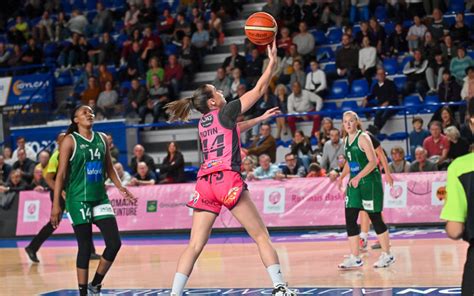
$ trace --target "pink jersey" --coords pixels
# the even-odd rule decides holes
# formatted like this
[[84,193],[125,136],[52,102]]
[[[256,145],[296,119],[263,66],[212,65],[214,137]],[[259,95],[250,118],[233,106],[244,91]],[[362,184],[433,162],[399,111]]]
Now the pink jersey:
[[237,124],[231,129],[224,127],[219,120],[219,110],[214,110],[202,116],[199,122],[198,127],[203,156],[203,161],[198,173],[198,177],[204,176],[219,171],[233,171],[240,172],[241,164],[241,157],[240,150],[241,146],[240,139],[240,131]]

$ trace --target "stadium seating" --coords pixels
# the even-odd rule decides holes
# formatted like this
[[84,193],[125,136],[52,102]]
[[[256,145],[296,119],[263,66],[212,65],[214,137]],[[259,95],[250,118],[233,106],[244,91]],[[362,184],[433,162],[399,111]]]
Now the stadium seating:
[[387,58],[383,60],[383,66],[385,70],[388,75],[395,75],[398,71],[398,62],[396,58]]
[[364,97],[368,95],[369,91],[367,80],[363,79],[358,79],[360,80],[354,80],[351,86],[351,90],[349,96],[350,97]]
[[328,99],[337,99],[346,97],[348,93],[348,89],[349,87],[347,82],[339,80],[334,82],[330,89],[330,93],[328,97]]
[[417,95],[411,95],[405,97],[403,102],[403,106],[408,108],[406,111],[407,114],[413,114],[417,113],[420,109],[421,105],[422,104],[419,96]]

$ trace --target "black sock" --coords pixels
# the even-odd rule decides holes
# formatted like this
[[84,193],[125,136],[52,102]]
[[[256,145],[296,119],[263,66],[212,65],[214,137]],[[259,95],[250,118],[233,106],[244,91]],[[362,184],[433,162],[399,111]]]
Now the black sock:
[[84,285],[79,284],[79,292],[80,296],[87,296],[88,291],[87,284],[82,284]]
[[91,283],[94,286],[96,286],[102,283],[102,281],[105,275],[102,275],[96,272],[94,277]]

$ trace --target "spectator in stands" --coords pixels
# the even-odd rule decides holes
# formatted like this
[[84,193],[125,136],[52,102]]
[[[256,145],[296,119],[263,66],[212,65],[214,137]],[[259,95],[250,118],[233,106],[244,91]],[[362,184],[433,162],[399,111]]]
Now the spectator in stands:
[[130,3],[130,8],[126,11],[124,19],[124,26],[125,30],[129,35],[137,28],[138,20],[138,19],[140,12],[136,5],[132,3],[131,5]]
[[103,64],[109,64],[107,65],[115,64],[116,60],[116,52],[117,52],[115,44],[111,38],[109,32],[104,32],[102,35],[102,39],[97,49],[89,51],[89,55],[91,59],[96,65]]
[[[44,171],[46,170],[50,157],[51,156],[49,151],[45,150],[42,150],[38,155],[38,162],[35,167],[35,169],[38,168]],[[45,173],[46,175],[46,172]]]
[[[377,83],[373,85],[370,95],[361,103],[363,107],[371,107],[378,106],[376,107],[399,106],[397,88],[392,80],[386,78],[385,68],[378,68],[376,76],[377,80]],[[377,110],[375,113],[374,125],[375,129],[371,128],[370,131],[376,135],[384,126],[388,120],[398,112],[398,110],[384,109],[386,110]]]
[[452,59],[450,65],[450,70],[452,74],[456,79],[456,81],[460,84],[462,84],[466,74],[466,69],[469,67],[474,66],[474,61],[470,56],[466,56],[465,48],[461,47],[460,46],[457,50],[457,56],[453,58]]
[[191,81],[195,71],[200,69],[201,66],[197,58],[196,50],[191,46],[191,40],[189,36],[184,36],[182,40],[182,45],[179,51],[179,55],[178,62],[182,65],[184,74],[183,82],[184,84],[188,81]]
[[407,95],[415,91],[424,97],[426,95],[428,88],[426,76],[426,71],[428,67],[428,60],[423,59],[420,49],[416,49],[414,52],[414,60],[409,61],[403,68],[403,72],[407,77],[407,81],[404,87],[404,94]]
[[[161,179],[160,184],[165,184],[180,183],[184,182],[184,159],[183,155],[179,150],[176,142],[172,141],[173,142],[168,143],[167,150],[167,155],[164,159],[160,167],[160,177]],[[162,177],[161,174],[165,174]]]
[[337,70],[337,77],[347,77],[349,81],[350,85],[354,79],[360,78],[360,72],[358,66],[358,57],[359,53],[357,48],[353,47],[350,41],[351,37],[348,35],[344,34],[341,40],[342,46],[336,53],[335,63]]
[[[132,179],[131,175],[126,171],[124,169],[121,163],[117,162],[114,165],[115,170],[120,179],[122,186],[128,186]],[[105,181],[105,186],[114,186],[114,183],[113,183],[110,179],[110,178]]]
[[430,61],[434,60],[436,53],[440,51],[440,47],[438,42],[434,40],[430,31],[427,31],[424,36],[423,45],[422,43],[421,50],[424,57],[424,58]]
[[146,74],[146,83],[147,87],[151,87],[153,83],[153,81],[152,77],[156,75],[161,80],[159,81],[163,81],[165,73],[163,67],[162,69],[159,59],[156,57],[150,58],[149,69]]
[[71,33],[76,33],[80,35],[85,35],[89,23],[87,19],[82,13],[82,12],[76,9],[72,11],[71,16],[71,17],[67,23],[66,26]]
[[[474,143],[474,123],[468,118],[466,118],[466,119],[462,125],[460,131],[461,137],[465,138],[468,142],[471,147]],[[474,100],[472,100],[467,103],[469,104],[474,104]],[[7,160],[4,161],[7,163]]]
[[0,185],[2,185],[6,183],[8,179],[8,175],[9,176],[12,169],[11,165],[7,164],[5,161],[5,157],[2,155],[0,155]]
[[395,57],[401,54],[409,51],[408,46],[407,38],[407,34],[403,27],[401,23],[397,23],[395,26],[395,30],[391,33],[386,41],[385,50],[385,55],[388,56],[395,56]]
[[447,158],[447,156],[450,146],[449,140],[442,133],[442,124],[438,121],[434,121],[430,123],[430,133],[431,135],[426,138],[423,142],[423,147],[426,151],[429,158],[437,163],[439,169],[441,169],[444,164],[443,163]]
[[140,10],[138,17],[139,24],[142,29],[146,27],[153,26],[155,23],[157,19],[157,12],[152,0],[144,0],[143,3],[144,4]]
[[54,23],[52,19],[50,18],[49,13],[47,10],[45,10],[40,20],[35,27],[33,32],[36,40],[38,40],[42,43],[46,42],[47,41],[54,41],[53,25]]
[[204,28],[204,23],[203,21],[199,21],[196,26],[197,30],[192,34],[191,43],[196,49],[200,60],[204,57],[207,52],[210,40],[210,36],[208,31]]
[[328,176],[331,182],[332,182],[336,181],[338,177],[339,177],[343,170],[346,162],[344,154],[339,154],[337,157],[337,168],[333,169],[330,172],[329,170]]
[[295,132],[295,135],[292,142],[290,146],[291,150],[291,153],[296,156],[306,169],[308,168],[311,161],[313,157],[313,151],[311,145],[310,139],[309,138],[305,136],[303,131],[300,130]]
[[242,148],[243,153],[246,155],[253,155],[257,157],[261,156],[263,154],[269,156],[271,161],[274,162],[276,161],[276,142],[271,133],[271,126],[267,123],[263,123],[260,127],[260,135],[253,142],[248,149]]
[[[4,147],[3,150],[3,154],[2,154],[4,158],[4,162],[9,165],[12,166],[15,161],[17,161],[12,158],[13,153],[11,148],[9,147]],[[27,154],[28,156],[28,151]],[[18,142],[18,139],[17,140]]]
[[334,26],[341,27],[342,21],[343,20],[342,15],[341,7],[338,2],[328,2],[323,4],[320,15],[318,24],[317,25],[318,29],[325,30],[327,30],[329,27]]
[[28,41],[28,46],[24,52],[23,51],[23,55],[21,59],[23,65],[35,65],[42,64],[43,58],[43,52],[38,46],[37,48],[36,42],[34,38],[29,38]]
[[[361,22],[360,23],[360,31],[357,32],[353,41],[355,46],[358,47],[362,45],[362,41],[364,37],[369,37],[370,40],[371,36],[369,32],[369,25],[367,21],[363,21]],[[351,35],[347,34],[352,37],[352,33]]]
[[434,58],[429,61],[427,71],[426,69],[427,82],[430,90],[429,93],[434,95],[438,90],[438,85],[442,84],[442,79],[443,71],[449,67],[444,59],[441,51],[437,50],[434,54]]
[[422,23],[421,18],[417,15],[416,14],[413,18],[414,24],[410,27],[408,32],[407,35],[407,39],[410,52],[411,54],[415,50],[419,48],[421,44],[421,41],[427,31],[427,27]]
[[28,190],[29,188],[28,182],[23,179],[21,170],[17,169],[12,171],[8,180],[5,186],[0,186],[0,193],[15,192],[19,193],[17,192]]
[[203,22],[204,24],[204,17],[202,12],[199,7],[195,6],[191,8],[191,14],[190,18],[191,22],[191,32],[195,32],[197,29],[197,23],[199,22]]
[[5,67],[7,66],[7,62],[10,56],[10,51],[6,49],[5,44],[2,42],[0,42],[0,68]]
[[[277,99],[277,105],[279,109],[282,114],[287,114],[288,112],[287,106],[288,108],[287,99],[288,97],[286,85],[280,84],[276,86],[275,91],[275,95]],[[288,132],[288,128],[286,124],[286,118],[284,117],[278,117],[276,118],[275,118],[277,126],[276,140],[282,139],[281,138],[281,136],[282,130],[285,136]]]
[[104,8],[104,5],[100,2],[99,1],[96,5],[97,14],[95,16],[92,21],[92,31],[96,34],[102,34],[106,32],[111,32],[113,29],[113,20],[112,15],[109,9]]
[[436,171],[438,170],[437,165],[436,163],[431,161],[427,159],[427,151],[422,147],[417,147],[415,151],[415,161],[411,163],[410,167],[409,172],[425,172]]
[[298,82],[301,86],[305,85],[306,81],[306,73],[304,72],[302,62],[299,60],[294,60],[293,63],[293,72],[290,77],[290,82],[291,86],[294,82]]
[[156,44],[154,40],[148,40],[147,43],[146,47],[142,50],[142,53],[141,58],[144,64],[148,65],[149,69],[150,68],[150,64],[153,59],[158,59],[158,63],[159,62],[161,61],[157,58],[161,56],[161,51],[159,47]]
[[323,177],[327,176],[326,175],[326,171],[320,167],[320,165],[316,163],[311,163],[308,169],[308,173],[306,176],[306,178]]
[[131,83],[131,88],[129,91],[127,95],[129,105],[127,107],[127,114],[130,115],[138,115],[141,107],[146,105],[147,97],[147,90],[142,86],[138,80],[139,79],[133,79]]
[[153,41],[153,45],[152,49],[156,51],[147,58],[147,62],[152,56],[160,56],[162,47],[162,40],[161,40],[159,35],[154,33],[153,32],[152,27],[155,27],[153,26],[148,26],[143,30],[142,45],[142,50],[144,50],[151,45],[150,41]]
[[61,11],[58,14],[58,18],[56,22],[55,21],[54,32],[55,38],[54,36],[54,41],[62,41],[66,39],[69,35],[69,30],[67,25],[68,23],[66,19],[65,12]]
[[118,94],[113,88],[112,82],[111,81],[107,81],[105,85],[105,89],[100,93],[97,102],[97,111],[99,111],[104,117],[109,118],[114,115],[115,107],[118,101]]
[[274,179],[277,177],[277,173],[281,171],[280,170],[278,166],[272,163],[270,156],[266,154],[263,154],[259,156],[259,166],[253,171],[255,172],[249,172],[247,175],[247,180],[251,181],[254,180],[263,180]]
[[246,80],[251,88],[252,87],[253,87],[262,74],[263,61],[263,57],[261,57],[257,48],[253,48],[251,51],[251,58],[247,61],[245,71],[244,71],[246,75]]
[[315,133],[314,134],[318,141],[318,149],[321,151],[326,142],[330,140],[330,133],[334,126],[332,119],[330,117],[326,117],[322,119],[321,129]]
[[299,33],[295,35],[292,39],[293,43],[297,45],[298,53],[302,56],[304,61],[309,61],[310,58],[314,55],[315,41],[314,36],[310,33],[308,32],[307,25],[305,22],[300,22],[299,25]]
[[242,164],[243,168],[241,174],[243,179],[246,180],[248,175],[251,173],[253,173],[255,169],[255,165],[256,161],[255,161],[253,156],[248,156],[243,159]]
[[280,15],[279,19],[280,19],[285,27],[289,28],[291,32],[296,32],[297,30],[297,26],[300,22],[301,18],[301,12],[300,8],[298,4],[294,3],[294,0],[284,0],[282,7],[281,5]]
[[33,190],[37,192],[44,192],[48,190],[49,190],[48,185],[45,180],[43,176],[43,170],[40,168],[35,168],[34,171],[32,180],[28,185],[28,189]]
[[344,147],[343,142],[340,136],[340,132],[337,128],[332,128],[329,134],[330,136],[330,140],[325,142],[322,151],[323,153],[320,162],[321,166],[324,170],[328,172],[334,169],[338,168],[338,156],[344,153]]
[[181,81],[183,78],[184,73],[183,72],[183,68],[178,62],[176,55],[173,54],[168,57],[168,64],[166,65],[164,70],[165,74],[164,80],[165,84],[171,87],[172,92],[171,97],[173,98],[177,98],[180,92],[181,86]]
[[[28,145],[26,145],[26,141],[25,137],[21,136],[19,136],[16,140],[17,147],[13,152],[11,156],[11,165],[19,159],[18,154],[19,150],[22,149],[26,151],[26,157],[33,161],[35,161],[37,155],[33,149]],[[8,163],[8,156],[5,152],[8,152],[10,148],[6,147],[7,148],[4,148],[4,154],[6,162]]]
[[279,1],[271,0],[267,0],[265,5],[262,7],[262,11],[267,13],[271,15],[276,19],[279,18],[280,14],[280,10],[281,8],[279,4]]
[[362,41],[362,47],[359,51],[358,56],[358,66],[361,73],[367,81],[369,88],[372,84],[372,78],[376,72],[377,55],[377,51],[375,47],[371,46],[369,37],[365,36]]
[[21,60],[23,56],[23,53],[20,46],[17,44],[13,46],[13,51],[9,57],[7,61],[7,66],[10,67],[17,67],[22,65],[22,61]]
[[113,84],[114,79],[112,73],[108,71],[106,64],[103,64],[103,63],[99,65],[98,71],[99,75],[99,86],[101,90],[104,90],[107,82],[111,82]]
[[302,17],[302,21],[304,21],[309,28],[313,28],[317,26],[318,23],[319,13],[321,9],[320,5],[316,3],[312,0],[305,0],[301,7]]
[[326,96],[327,92],[327,83],[326,76],[325,72],[320,69],[319,70],[319,65],[317,61],[315,60],[311,60],[310,65],[311,70],[312,71],[307,74],[306,73],[305,89],[314,93],[322,98]]
[[[461,98],[467,102],[473,101],[474,97],[474,65],[469,67],[465,71],[467,75],[463,80],[463,86],[461,92]],[[460,117],[463,118],[464,116]]]
[[15,19],[15,25],[10,28],[7,34],[8,36],[8,40],[12,43],[16,45],[20,45],[24,44],[29,36],[29,28],[28,24],[23,18],[21,15],[17,15]]
[[286,27],[282,27],[280,30],[280,35],[278,39],[277,40],[277,46],[279,53],[279,54],[288,53],[289,51],[290,46],[293,44],[292,38],[290,35],[290,30]]
[[91,77],[96,77],[97,74],[94,69],[92,62],[87,62],[84,67],[83,71],[81,71],[81,75],[77,84],[77,88],[84,90],[88,87],[89,79]]
[[445,22],[443,18],[443,15],[440,9],[436,8],[435,8],[432,13],[433,20],[429,26],[428,29],[431,33],[433,37],[433,39],[437,42],[442,41],[443,37],[448,33],[449,33],[449,28],[447,24]]
[[306,175],[306,170],[304,166],[299,163],[297,158],[296,155],[292,154],[293,153],[289,153],[285,155],[285,165],[282,167],[281,172],[277,172],[275,178],[279,180],[283,179],[287,179],[305,177]]
[[112,158],[113,163],[114,162],[118,161],[120,153],[119,149],[115,146],[113,139],[113,137],[111,134],[107,134],[106,136],[107,140],[107,145],[108,143],[110,153]]
[[439,111],[442,127],[443,132],[447,127],[452,126],[454,126],[459,130],[460,127],[458,122],[456,120],[452,111],[449,106],[443,106]]
[[186,21],[185,14],[181,12],[180,11],[177,15],[175,24],[174,29],[174,38],[176,42],[181,42],[184,36],[189,36],[191,31],[191,27],[189,23]]
[[160,117],[165,115],[164,107],[170,100],[168,89],[165,85],[162,84],[158,76],[154,75],[152,78],[153,82],[152,86],[148,88],[149,98],[147,101],[145,106],[139,108],[139,115],[141,119],[141,123],[144,123],[147,114],[150,113],[153,115],[153,121],[154,123],[158,122]]
[[293,63],[295,60],[299,60],[303,63],[303,58],[298,53],[296,44],[291,44],[288,52],[285,52],[285,55],[279,64],[277,71],[280,74],[278,79],[279,83],[288,84],[291,78],[291,74],[292,74],[294,70],[293,67]]
[[18,159],[12,166],[13,170],[15,170],[19,169],[21,172],[21,176],[23,180],[27,183],[30,183],[32,179],[35,165],[35,162],[27,157],[27,155],[25,149],[21,148],[17,150]]
[[390,173],[405,173],[409,172],[410,168],[410,162],[406,160],[405,159],[405,153],[402,147],[398,146],[396,146],[391,149],[391,156],[392,160],[389,164]]
[[238,68],[242,71],[244,71],[246,67],[246,58],[238,53],[238,48],[236,44],[231,44],[229,48],[230,48],[230,51],[231,55],[227,57],[222,65],[228,75],[231,75],[234,68]]
[[211,48],[215,48],[218,45],[222,45],[224,41],[224,37],[222,21],[220,17],[218,16],[217,12],[215,12],[211,10],[210,17],[208,24],[209,31],[211,44]]
[[169,9],[165,8],[162,13],[158,20],[158,30],[160,33],[162,39],[163,39],[164,43],[168,43],[171,40],[174,29],[175,20],[171,14]]
[[461,88],[454,78],[451,76],[451,72],[447,68],[443,71],[442,76],[442,80],[438,87],[438,95],[440,102],[445,102],[460,101],[461,97]]
[[154,185],[156,182],[156,176],[154,172],[150,170],[146,163],[144,162],[139,162],[137,165],[137,172],[130,181],[129,186],[141,186]]
[[239,85],[244,84],[245,86],[246,82],[245,80],[242,76],[242,73],[240,69],[238,68],[234,68],[232,71],[232,76],[230,86],[230,96],[231,100],[234,100],[238,98],[237,90],[238,90]]
[[420,146],[422,146],[424,141],[430,134],[426,129],[423,129],[423,120],[420,116],[415,116],[412,121],[413,131],[409,133],[410,147],[410,154],[413,156],[415,153],[415,149]]
[[126,69],[121,71],[121,81],[130,81],[136,78],[144,77],[145,73],[145,68],[142,60],[141,59],[141,54],[140,47],[138,42],[134,42],[132,46],[132,51],[129,53],[126,64]]
[[83,92],[81,95],[81,103],[85,105],[89,105],[92,102],[96,103],[100,94],[101,89],[99,87],[97,80],[94,76],[91,76],[88,81],[88,86]]
[[380,24],[375,17],[372,17],[369,22],[369,35],[370,45],[376,48],[377,53],[382,53],[384,43],[386,38],[386,34],[384,29]]
[[63,67],[69,67],[77,65],[79,63],[80,55],[80,49],[79,40],[80,36],[76,33],[72,34],[71,42],[66,45],[61,51],[58,58],[58,64]]
[[[306,90],[303,90],[299,82],[294,82],[292,85],[292,92],[288,98],[288,113],[291,114],[299,113],[303,112],[320,111],[323,105],[323,102],[321,98],[315,94]],[[294,137],[296,130],[296,122],[302,120],[313,120],[313,125],[311,134],[313,135],[320,127],[320,123],[321,119],[319,115],[310,115],[306,116],[293,116],[288,118],[288,125]]]
[[134,156],[132,157],[131,162],[129,167],[131,168],[133,174],[137,174],[137,164],[141,162],[144,162],[147,166],[150,172],[154,172],[155,170],[155,165],[154,161],[152,157],[145,153],[145,150],[143,146],[139,144],[138,144],[134,147],[133,152]]
[[216,89],[222,91],[224,98],[229,99],[230,93],[230,88],[231,82],[228,76],[226,76],[225,70],[223,67],[219,67],[216,72],[216,77],[212,83],[212,85],[214,85]]
[[364,21],[368,21],[369,19],[369,1],[367,0],[351,0],[350,14],[349,18],[351,23],[356,23],[357,20]]
[[457,45],[456,47],[453,43],[452,37],[450,35],[446,35],[444,38],[443,43],[440,44],[440,46],[443,56],[446,61],[450,61],[451,59],[457,55]]
[[469,29],[464,22],[464,13],[459,11],[456,15],[455,20],[455,24],[452,25],[449,31],[449,35],[446,35],[445,38],[450,35],[450,37],[456,45],[465,46],[467,43],[469,39]]
[[453,126],[450,126],[445,129],[445,132],[446,136],[450,143],[449,148],[448,154],[447,155],[447,159],[451,162],[458,157],[462,156],[470,152],[470,146],[468,141],[464,138],[462,138],[460,133],[457,127]]
[[[272,94],[271,88],[267,88],[266,92],[264,94],[251,109],[248,110],[245,114],[248,119],[252,119],[263,115],[267,111],[272,108],[277,107],[277,101],[276,97]],[[247,132],[247,135],[258,135],[259,125],[257,124],[250,129],[251,134]],[[238,97],[240,98],[245,94],[246,90],[245,85],[240,85],[239,88],[244,87],[240,92],[238,88]]]

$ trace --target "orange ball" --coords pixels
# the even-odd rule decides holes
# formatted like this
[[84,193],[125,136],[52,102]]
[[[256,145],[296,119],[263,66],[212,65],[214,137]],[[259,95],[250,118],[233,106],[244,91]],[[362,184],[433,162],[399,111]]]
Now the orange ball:
[[256,12],[249,17],[246,21],[244,29],[247,37],[253,44],[258,45],[265,45],[269,44],[273,42],[277,34],[278,27],[276,22],[272,15],[264,12]]

